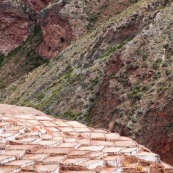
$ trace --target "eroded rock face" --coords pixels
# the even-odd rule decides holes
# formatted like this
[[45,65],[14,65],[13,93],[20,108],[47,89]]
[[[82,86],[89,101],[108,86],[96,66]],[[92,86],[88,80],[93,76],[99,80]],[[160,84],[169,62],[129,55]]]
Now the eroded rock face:
[[5,54],[19,45],[27,38],[30,30],[32,34],[34,24],[41,25],[41,29],[43,34],[44,40],[40,45],[39,51],[39,55],[43,57],[49,59],[57,54],[66,48],[72,41],[77,39],[89,30],[90,30],[98,24],[101,24],[103,20],[107,20],[113,15],[120,13],[127,8],[130,4],[128,0],[124,0],[123,3],[118,1],[115,4],[111,2],[104,0],[99,1],[95,0],[91,1],[71,0],[54,1],[48,0],[15,0],[14,2],[11,0],[6,1],[2,1],[1,5],[3,9],[0,14],[2,23],[4,23],[0,29],[1,34],[2,36],[1,40],[5,40],[5,44],[1,44],[1,51]]
[[[104,0],[98,2],[97,0],[91,1],[72,0],[70,1],[66,0],[62,0],[57,2],[56,1],[49,4],[45,9],[41,11],[40,16],[40,22],[42,29],[43,34],[44,36],[44,40],[41,45],[40,48],[40,52],[39,50],[40,55],[46,58],[50,58],[65,49],[71,42],[71,41],[75,40],[79,38],[85,33],[87,32],[89,28],[98,22],[105,19],[103,18],[104,14],[103,12],[107,10],[109,11],[109,7],[113,5],[111,3]],[[129,6],[129,2],[125,2],[126,6],[119,11],[122,11]],[[107,16],[111,15],[108,12]],[[119,10],[115,9],[113,10],[117,11]]]
[[141,118],[141,122],[143,122],[147,125],[141,131],[141,136],[144,136],[141,138],[139,138],[139,141],[144,144],[148,147],[155,151],[155,152],[160,153],[161,157],[164,161],[173,165],[173,118],[172,114],[173,110],[173,102],[171,98],[162,98],[163,94],[162,96],[160,96],[159,100],[163,102],[164,106],[163,107],[159,107],[159,102],[157,102],[147,111],[146,115]]
[[60,11],[63,6],[64,5],[60,3],[58,4],[53,6],[42,11],[40,15],[40,22],[44,39],[40,46],[39,50],[39,54],[43,57],[48,58],[50,58],[58,53],[62,50],[69,45],[73,38],[73,35],[71,27],[69,24],[68,19],[69,21],[69,16],[64,16],[60,14]]
[[41,43],[39,52],[41,56],[45,57],[46,58],[50,58],[65,49],[71,42],[71,41],[76,39],[86,32],[87,16],[86,11],[84,10],[86,6],[85,2],[83,2],[79,0],[74,0],[70,1],[62,0],[64,1],[60,1],[53,3],[49,4],[40,14],[39,18],[44,38],[44,41]]
[[10,0],[6,1],[7,0],[1,0],[0,3],[0,52],[6,54],[19,45],[24,41],[25,41],[29,34],[29,29],[28,16],[23,12],[22,8],[19,3]]
[[27,7],[28,7],[34,11],[38,14],[39,14],[41,10],[45,8],[51,1],[52,0],[23,0]]

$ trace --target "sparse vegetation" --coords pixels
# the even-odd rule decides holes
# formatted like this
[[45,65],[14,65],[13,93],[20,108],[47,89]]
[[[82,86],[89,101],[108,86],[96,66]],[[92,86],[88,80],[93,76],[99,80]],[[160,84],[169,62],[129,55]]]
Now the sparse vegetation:
[[20,53],[20,51],[22,47],[21,45],[19,46],[8,53],[7,57],[10,58],[11,56],[11,58],[17,54],[19,51]]
[[65,73],[65,77],[67,80],[71,80],[72,78],[73,68],[71,68]]
[[92,16],[88,18],[88,22],[89,22],[87,26],[87,29],[90,30],[93,28],[99,18],[100,18],[101,14],[101,12],[102,14],[107,7],[108,7],[108,2],[106,2],[100,7],[99,11],[93,14],[92,15]]
[[153,64],[152,67],[154,70],[158,70],[160,66],[160,63],[163,61],[161,59],[157,59]]
[[167,43],[162,46],[166,49],[170,48],[169,47],[169,43]]
[[100,81],[99,77],[96,77],[95,79],[91,81],[90,85],[90,89],[93,90],[93,87]]
[[121,73],[116,75],[116,77],[118,81],[119,82],[124,86],[129,86],[130,85],[129,76],[128,72],[121,72]]
[[38,97],[37,99],[40,100],[44,98],[45,96],[44,92],[43,94],[42,92]]
[[99,57],[99,59],[103,59],[110,56],[110,55],[119,49],[122,48],[123,45],[121,44],[120,44],[110,47],[108,51]]
[[148,58],[148,54],[146,53],[144,53],[142,57],[143,61],[145,62]]
[[0,68],[4,60],[5,56],[4,54],[0,52]]
[[58,115],[58,117],[65,119],[72,120],[76,120],[81,114],[81,112],[77,113],[75,113],[71,111],[66,111],[68,112],[64,112],[63,114]]
[[132,104],[136,103],[136,101],[140,100],[143,94],[142,95],[142,90],[141,86],[137,85],[138,86],[132,86],[131,91],[128,95],[128,96],[131,100]]

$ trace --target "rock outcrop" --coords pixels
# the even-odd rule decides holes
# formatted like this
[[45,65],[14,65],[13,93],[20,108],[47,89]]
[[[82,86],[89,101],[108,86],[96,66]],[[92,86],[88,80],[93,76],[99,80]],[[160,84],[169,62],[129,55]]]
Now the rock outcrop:
[[21,4],[16,1],[8,0],[1,0],[0,3],[0,52],[6,55],[12,50],[20,45],[24,41],[26,40],[29,34],[29,22],[28,15],[23,12]]
[[72,29],[69,23],[69,15],[62,15],[60,12],[64,6],[63,1],[62,2],[55,4],[51,5],[42,11],[40,15],[40,22],[43,35],[44,39],[40,46],[39,50],[39,54],[43,57],[48,58],[50,58],[54,56],[64,49],[70,44],[74,37]]
[[42,10],[52,1],[50,0],[23,0],[23,4],[24,3],[26,8],[30,8],[32,10],[37,14],[39,14],[41,10]]

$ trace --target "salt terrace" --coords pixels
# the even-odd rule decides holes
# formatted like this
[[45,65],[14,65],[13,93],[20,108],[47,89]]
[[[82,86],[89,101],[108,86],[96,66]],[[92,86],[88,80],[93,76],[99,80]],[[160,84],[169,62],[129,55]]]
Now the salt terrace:
[[123,137],[116,133],[111,133],[107,130],[90,128],[83,124],[73,121],[66,121],[48,116],[41,112],[31,108],[11,106],[9,105],[0,105],[0,173],[18,173],[16,172],[25,173],[56,173],[60,172],[67,173],[74,173],[72,172],[81,173],[135,173],[139,172],[144,173],[173,173],[173,168],[165,163],[161,162],[159,156],[151,152],[131,139],[126,137]]

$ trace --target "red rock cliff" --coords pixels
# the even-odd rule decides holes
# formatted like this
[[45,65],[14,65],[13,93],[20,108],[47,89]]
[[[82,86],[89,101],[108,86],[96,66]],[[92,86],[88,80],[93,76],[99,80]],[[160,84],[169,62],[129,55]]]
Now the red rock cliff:
[[0,52],[6,54],[19,45],[24,41],[26,40],[29,34],[29,21],[28,17],[24,12],[21,7],[17,2],[9,0],[1,0],[0,3]]

